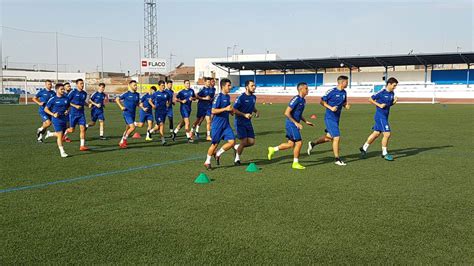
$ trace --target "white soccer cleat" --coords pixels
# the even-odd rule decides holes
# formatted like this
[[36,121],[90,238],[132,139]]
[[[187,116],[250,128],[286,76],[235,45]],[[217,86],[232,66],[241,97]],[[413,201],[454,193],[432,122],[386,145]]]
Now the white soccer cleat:
[[64,152],[61,152],[60,154],[62,158],[67,158],[68,156],[68,154]]
[[312,146],[311,142],[312,141],[308,142],[308,146],[307,153],[309,157],[311,154],[311,152],[314,147],[315,146]]
[[335,164],[341,166],[346,166],[346,163],[339,159],[340,160],[336,160]]
[[44,139],[46,140],[47,139],[51,136],[54,135],[48,130],[45,135]]

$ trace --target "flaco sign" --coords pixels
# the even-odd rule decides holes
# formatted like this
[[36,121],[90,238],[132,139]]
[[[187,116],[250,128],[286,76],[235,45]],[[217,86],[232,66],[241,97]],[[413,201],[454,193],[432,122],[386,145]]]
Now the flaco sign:
[[167,65],[167,61],[163,59],[149,58],[142,58],[141,61],[141,70],[142,72],[159,73],[166,73],[168,67]]

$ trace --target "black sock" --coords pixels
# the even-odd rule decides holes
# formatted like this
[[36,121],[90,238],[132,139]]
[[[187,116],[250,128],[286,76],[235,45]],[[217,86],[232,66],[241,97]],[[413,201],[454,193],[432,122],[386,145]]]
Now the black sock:
[[169,129],[172,130],[174,129],[173,122],[173,118],[169,117]]

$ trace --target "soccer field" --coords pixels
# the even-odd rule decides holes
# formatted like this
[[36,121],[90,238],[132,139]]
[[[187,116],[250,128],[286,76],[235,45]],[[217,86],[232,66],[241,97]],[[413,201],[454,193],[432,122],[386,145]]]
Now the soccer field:
[[[257,136],[257,145],[244,151],[242,166],[233,167],[233,151],[223,154],[221,166],[207,173],[212,180],[211,184],[199,185],[193,183],[195,177],[204,170],[203,164],[209,143],[187,144],[182,130],[177,141],[163,148],[156,134],[154,142],[130,139],[128,149],[120,150],[117,145],[125,124],[117,107],[110,104],[106,110],[106,141],[98,140],[98,127],[87,130],[90,152],[79,152],[78,132],[71,134],[73,142],[65,144],[65,150],[71,157],[61,159],[54,139],[49,139],[43,144],[36,143],[35,131],[40,124],[36,106],[0,106],[1,247],[1,264],[24,263],[94,263],[261,264],[277,263],[281,264],[338,263],[355,264],[474,263],[474,195],[473,191],[474,105],[416,105],[400,104],[393,107],[390,120],[393,134],[389,148],[396,161],[386,162],[380,156],[380,138],[369,150],[369,157],[364,160],[359,159],[359,148],[371,132],[374,108],[368,105],[353,105],[351,110],[343,110],[341,125],[341,154],[348,164],[344,167],[334,165],[330,143],[317,147],[311,157],[303,153],[299,162],[308,168],[303,171],[291,170],[292,151],[277,152],[273,161],[266,160],[267,147],[285,141],[283,112],[286,105],[257,105],[262,117],[253,120]],[[303,128],[304,152],[307,141],[323,133],[323,107],[309,103],[304,116],[317,115],[316,126]],[[254,162],[263,169],[257,173],[248,173],[244,171],[249,162]]]

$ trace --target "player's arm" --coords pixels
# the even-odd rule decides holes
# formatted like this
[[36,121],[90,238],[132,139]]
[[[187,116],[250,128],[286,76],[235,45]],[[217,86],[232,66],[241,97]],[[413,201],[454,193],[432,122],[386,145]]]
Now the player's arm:
[[[156,106],[151,98],[150,99],[149,97],[148,102],[152,108],[152,109],[156,109]],[[141,106],[139,107],[142,107],[144,105],[141,103],[140,102]]]
[[121,100],[121,98],[119,97],[115,99],[115,101],[119,108],[123,111],[125,110],[125,108],[122,103]]
[[398,99],[395,95],[394,98],[392,102],[392,106],[396,104],[398,101]]
[[218,114],[228,111],[226,112],[232,112],[233,110],[233,109],[232,105],[229,105],[223,108],[212,108],[212,112],[211,113],[215,115]]
[[289,106],[288,106],[285,111],[284,114],[287,118],[297,126],[297,128],[302,129],[302,125],[298,122],[292,117],[291,112],[293,109]]
[[377,103],[376,100],[373,99],[373,97],[370,97],[369,100],[370,103],[382,109],[385,108],[386,105],[384,104]]
[[244,113],[240,111],[236,108],[234,106],[233,111],[233,113],[237,115],[237,116],[241,116],[247,118],[247,119],[251,119],[252,118],[252,114],[248,113]]
[[329,105],[325,100],[321,99],[320,104],[324,107],[334,112],[338,111],[337,110],[337,108],[335,105],[334,107]]
[[143,102],[141,102],[140,101],[139,106],[142,110],[146,112],[148,109],[149,108],[144,107]]
[[314,124],[312,122],[308,121],[302,116],[301,119],[302,121],[306,123],[306,124],[310,126],[314,126]]
[[348,110],[351,108],[351,105],[346,101],[343,106],[344,106],[345,109]]
[[98,108],[102,107],[100,106],[102,105],[93,101],[94,97],[94,96],[93,94],[91,98],[90,96],[89,103],[89,108],[93,106],[90,105],[93,105],[97,107]]
[[33,99],[34,102],[40,106],[43,106],[44,105],[43,101],[42,103],[36,95]]

